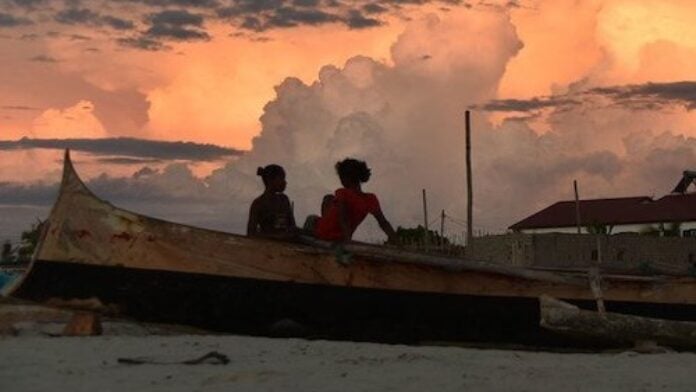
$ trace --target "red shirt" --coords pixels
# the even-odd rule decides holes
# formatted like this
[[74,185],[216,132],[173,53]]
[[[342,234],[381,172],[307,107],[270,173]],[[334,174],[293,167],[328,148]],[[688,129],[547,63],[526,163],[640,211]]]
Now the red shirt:
[[353,233],[368,213],[377,213],[380,209],[379,201],[375,195],[370,193],[363,193],[347,188],[340,188],[335,193],[335,199],[327,211],[326,216],[322,216],[317,223],[315,230],[315,236],[321,239],[331,241],[335,241],[343,239],[339,215],[339,207],[338,203],[342,201],[345,205],[346,215],[349,231],[351,238]]

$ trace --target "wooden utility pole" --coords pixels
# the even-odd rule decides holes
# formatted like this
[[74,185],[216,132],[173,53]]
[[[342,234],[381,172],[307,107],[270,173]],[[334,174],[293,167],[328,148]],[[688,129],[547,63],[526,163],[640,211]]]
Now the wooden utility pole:
[[601,239],[602,235],[598,234],[596,237],[596,243],[597,257],[596,261],[592,261],[594,265],[591,266],[589,272],[590,288],[594,296],[598,312],[600,315],[604,316],[606,312],[603,297],[601,285],[601,274],[600,270],[602,261],[602,256]]
[[578,191],[577,180],[574,180],[573,182],[575,198],[576,221],[577,231],[578,234],[581,234],[581,226],[580,209],[579,196]]
[[429,242],[429,224],[428,219],[427,198],[426,189],[422,189],[423,214],[424,218],[424,225],[425,231],[424,240],[424,244],[427,248],[427,246]]
[[[597,259],[591,261],[592,264],[589,269],[588,276],[591,290],[596,303],[597,309],[600,315],[604,316],[605,312],[605,308],[601,284],[601,278],[600,267],[602,260],[601,235],[598,234],[596,238],[596,245]],[[577,234],[581,234],[581,221],[579,195],[578,189],[577,180],[573,181],[575,200]]]
[[466,161],[467,183],[467,231],[466,246],[468,247],[472,245],[473,233],[473,194],[472,175],[471,152],[471,134],[470,111],[466,110],[465,114],[466,144]]
[[445,231],[444,233],[445,227],[445,211],[444,208],[441,212],[440,229],[440,242],[441,248],[444,248],[445,244]]

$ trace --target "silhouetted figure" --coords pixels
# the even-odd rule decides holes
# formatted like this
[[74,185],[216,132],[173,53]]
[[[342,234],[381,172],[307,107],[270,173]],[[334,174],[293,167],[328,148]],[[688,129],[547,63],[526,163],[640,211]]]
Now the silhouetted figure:
[[362,192],[361,185],[370,179],[371,171],[364,161],[348,158],[337,163],[335,167],[343,188],[336,190],[335,194],[325,196],[322,203],[322,215],[317,221],[313,231],[317,238],[330,241],[350,241],[354,232],[367,215],[368,213],[373,215],[391,242],[396,242],[396,235],[393,228],[383,214],[376,194]]
[[289,198],[283,193],[287,185],[285,171],[280,165],[272,164],[263,168],[259,167],[256,174],[262,178],[265,188],[264,193],[255,199],[251,204],[247,229],[247,236],[257,236],[277,238],[290,238],[296,234],[296,226],[292,209]]

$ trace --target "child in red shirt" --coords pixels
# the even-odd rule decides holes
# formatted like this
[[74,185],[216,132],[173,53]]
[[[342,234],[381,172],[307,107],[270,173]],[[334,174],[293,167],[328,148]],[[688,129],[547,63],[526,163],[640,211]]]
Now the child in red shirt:
[[322,204],[322,215],[317,222],[314,231],[315,237],[330,241],[350,241],[354,232],[368,213],[373,215],[377,220],[381,228],[392,242],[396,240],[396,235],[393,228],[382,213],[378,199],[374,194],[362,192],[361,184],[369,180],[371,173],[365,162],[348,158],[336,163],[336,171],[344,188],[338,189],[333,197],[327,196]]

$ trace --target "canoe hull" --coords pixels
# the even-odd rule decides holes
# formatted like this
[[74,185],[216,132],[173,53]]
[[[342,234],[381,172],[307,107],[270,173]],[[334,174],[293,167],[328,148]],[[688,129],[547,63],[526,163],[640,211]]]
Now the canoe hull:
[[[539,328],[539,308],[537,299],[520,297],[492,297],[339,287],[335,286],[277,282],[243,278],[233,278],[210,275],[44,261],[36,260],[31,274],[14,294],[19,297],[42,302],[58,299],[68,300],[98,298],[108,309],[118,309],[119,314],[140,320],[184,324],[211,330],[256,335],[283,335],[403,343],[427,341],[491,341],[523,344],[552,345],[570,343],[564,338]],[[694,306],[613,302],[608,305],[611,311],[678,319],[695,318]],[[274,329],[275,322],[289,318],[305,327],[300,330]],[[590,301],[574,301],[580,306],[592,308]]]
[[217,331],[264,335],[274,335],[273,323],[289,318],[307,328],[302,331],[291,331],[290,334],[341,339],[396,342],[407,342],[427,340],[497,339],[508,335],[511,341],[519,341],[523,334],[518,333],[521,325],[527,325],[528,331],[538,329],[538,305],[534,299],[465,296],[388,290],[351,288],[334,286],[283,282],[153,270],[98,266],[69,263],[36,261],[31,274],[13,295],[23,298],[43,302],[49,301],[97,298],[108,308],[138,320],[185,324]]

